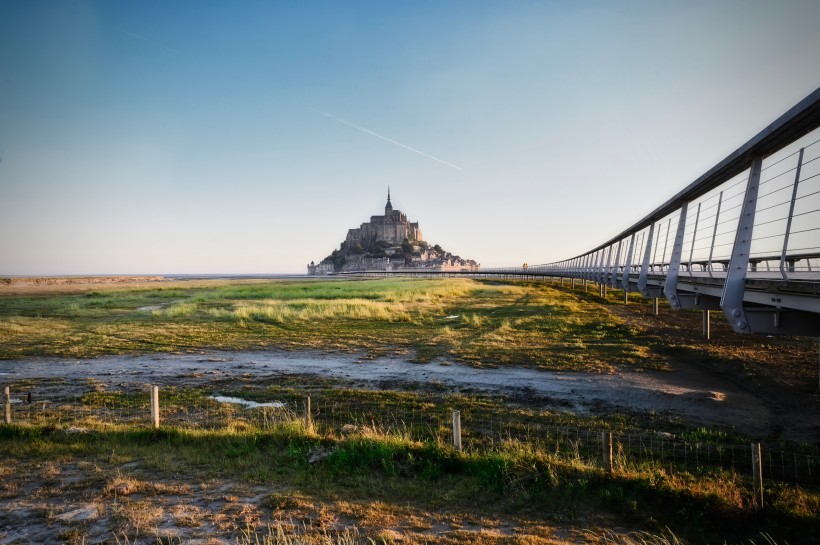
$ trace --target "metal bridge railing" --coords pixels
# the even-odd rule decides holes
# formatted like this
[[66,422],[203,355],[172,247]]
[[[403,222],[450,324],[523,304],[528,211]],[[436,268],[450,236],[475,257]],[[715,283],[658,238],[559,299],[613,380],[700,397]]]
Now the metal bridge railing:
[[626,230],[601,245],[569,259],[541,265],[481,270],[482,276],[492,274],[571,277],[638,292],[647,297],[666,297],[673,309],[692,308],[723,311],[734,331],[820,336],[820,93],[818,89],[678,194]]

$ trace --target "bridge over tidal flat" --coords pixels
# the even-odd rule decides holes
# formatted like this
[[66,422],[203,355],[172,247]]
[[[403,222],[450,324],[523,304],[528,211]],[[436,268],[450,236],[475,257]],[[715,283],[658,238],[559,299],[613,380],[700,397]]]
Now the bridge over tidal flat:
[[547,264],[486,269],[477,272],[433,271],[422,268],[352,273],[370,275],[454,276],[536,279],[551,278],[597,284],[602,295],[608,287],[623,289],[625,301],[630,290],[652,299],[665,298],[673,309],[703,309],[704,331],[708,336],[710,311],[721,310],[735,332],[796,335],[820,337],[820,87],[674,196],[622,232],[603,243],[570,258]]

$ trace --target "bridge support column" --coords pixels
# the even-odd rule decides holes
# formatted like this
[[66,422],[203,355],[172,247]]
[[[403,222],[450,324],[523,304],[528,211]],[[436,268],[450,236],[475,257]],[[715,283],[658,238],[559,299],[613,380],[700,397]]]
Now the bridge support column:
[[571,287],[574,291],[575,287],[575,283],[576,279],[573,277],[571,280]]
[[561,287],[564,287],[564,277],[561,277]]
[[623,294],[624,305],[628,304],[628,290],[624,289]]
[[742,206],[729,265],[724,283],[723,295],[720,304],[733,330],[738,333],[748,333],[752,332],[744,304],[744,297],[753,231],[763,156],[759,155],[753,159]]
[[705,339],[710,340],[710,310],[706,309],[702,311],[703,315],[703,335]]
[[677,291],[682,255],[686,224],[688,207],[689,202],[683,203],[678,221],[677,230],[667,272],[667,276],[663,290],[670,305],[675,310],[679,310],[682,308]]
[[659,300],[656,296],[653,299],[653,314],[656,316],[660,315],[659,314]]
[[652,223],[650,227],[645,246],[645,252],[637,284],[639,292],[645,297],[650,297],[650,292],[648,289],[648,276],[652,245],[655,227],[655,223]]

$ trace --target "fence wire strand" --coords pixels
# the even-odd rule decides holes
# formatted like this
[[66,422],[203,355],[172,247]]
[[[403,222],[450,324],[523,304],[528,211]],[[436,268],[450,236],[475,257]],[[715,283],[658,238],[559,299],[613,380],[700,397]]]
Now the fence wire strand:
[[[239,432],[248,431],[269,432],[294,423],[307,424],[318,433],[341,437],[352,435],[393,436],[411,441],[444,445],[453,445],[451,408],[401,410],[352,402],[328,401],[315,397],[308,415],[305,397],[245,406],[237,403],[221,402],[209,397],[160,396],[160,425],[194,430]],[[545,453],[560,459],[587,466],[600,466],[607,430],[555,426],[511,410],[504,417],[461,411],[462,447],[469,452],[484,452],[502,449],[514,449]],[[693,439],[665,433],[637,433],[619,432],[612,434],[614,465],[624,470],[659,467],[671,472],[685,471],[696,474],[727,470],[746,475],[752,473],[752,451],[748,444]],[[27,402],[16,398],[12,406],[12,423],[63,427],[67,429],[89,427],[104,430],[127,426],[150,427],[150,402],[146,392],[93,392],[80,395],[51,396],[50,400]],[[769,480],[800,485],[820,485],[820,451],[807,447],[805,452],[790,452],[777,448],[763,448],[764,477]]]

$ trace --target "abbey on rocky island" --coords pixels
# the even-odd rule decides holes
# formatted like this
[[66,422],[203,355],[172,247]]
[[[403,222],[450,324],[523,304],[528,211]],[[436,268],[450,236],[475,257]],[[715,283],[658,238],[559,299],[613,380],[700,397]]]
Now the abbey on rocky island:
[[317,264],[311,262],[307,267],[307,275],[322,275],[344,272],[390,270],[400,270],[406,268],[426,268],[431,270],[466,271],[477,271],[480,265],[473,260],[463,259],[444,250],[438,245],[431,246],[423,240],[421,231],[417,222],[409,222],[406,215],[392,207],[389,187],[384,215],[371,216],[370,221],[362,224],[357,228],[349,229],[345,240],[337,250]]
[[398,210],[394,210],[391,203],[389,188],[385,208],[385,214],[381,216],[371,216],[370,222],[362,223],[360,228],[349,228],[345,242],[351,247],[357,244],[364,246],[371,246],[380,240],[392,245],[401,245],[405,239],[412,242],[422,240],[422,236],[418,223],[409,223],[405,214]]

